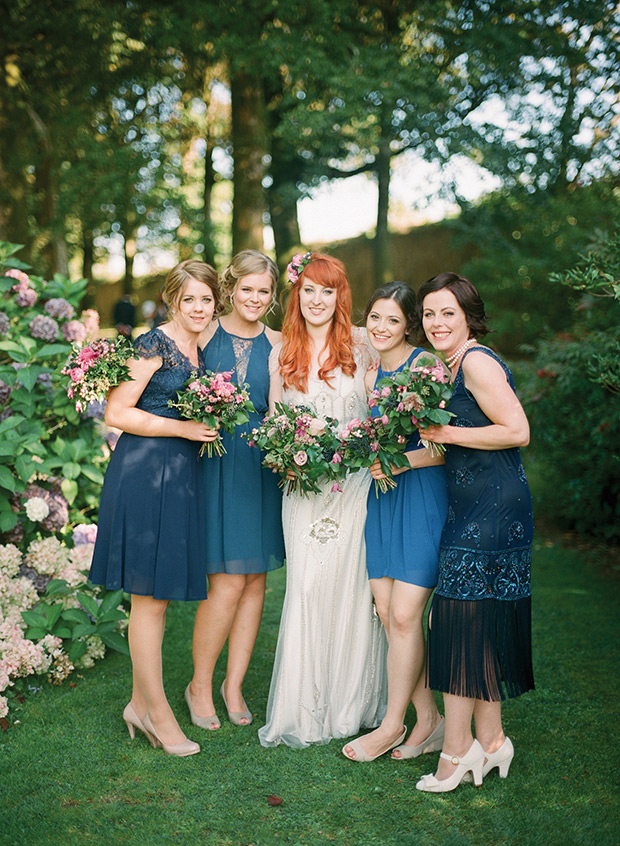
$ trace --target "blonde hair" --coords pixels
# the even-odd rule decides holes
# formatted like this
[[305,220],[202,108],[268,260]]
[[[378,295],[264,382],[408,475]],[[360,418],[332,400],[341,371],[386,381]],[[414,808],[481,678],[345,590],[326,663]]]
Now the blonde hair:
[[199,260],[189,259],[178,264],[170,271],[166,279],[162,297],[164,302],[170,310],[174,309],[177,305],[189,280],[194,279],[207,285],[211,290],[215,304],[214,314],[221,309],[221,294],[216,270],[210,265]]
[[275,303],[279,273],[277,266],[270,258],[257,250],[247,249],[236,254],[229,265],[220,275],[220,281],[223,295],[231,300],[237,284],[242,278],[254,274],[268,273],[271,278],[271,296],[269,311],[273,308]]

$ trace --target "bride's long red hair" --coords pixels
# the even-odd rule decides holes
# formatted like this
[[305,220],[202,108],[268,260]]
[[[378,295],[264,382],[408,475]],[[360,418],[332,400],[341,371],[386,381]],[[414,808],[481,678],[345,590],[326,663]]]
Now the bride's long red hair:
[[331,379],[330,373],[339,366],[348,376],[353,376],[356,366],[351,347],[351,318],[352,298],[344,263],[326,254],[314,253],[300,274],[298,280],[292,288],[282,327],[282,348],[279,359],[284,388],[291,386],[303,392],[307,391],[311,360],[308,330],[300,308],[300,292],[306,274],[313,283],[336,290],[337,295],[336,306],[325,344],[329,354],[318,374],[319,378],[329,384]]

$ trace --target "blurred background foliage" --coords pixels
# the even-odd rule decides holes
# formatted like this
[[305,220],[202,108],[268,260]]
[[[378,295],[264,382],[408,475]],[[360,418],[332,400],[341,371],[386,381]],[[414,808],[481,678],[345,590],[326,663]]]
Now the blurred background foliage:
[[[18,258],[43,280],[88,281],[81,307],[95,305],[109,324],[113,302],[126,292],[138,303],[157,298],[166,266],[195,255],[222,266],[234,252],[247,247],[270,250],[282,268],[301,245],[299,203],[320,187],[364,175],[377,187],[375,227],[349,242],[327,244],[327,249],[348,263],[358,313],[372,288],[393,277],[416,285],[443,269],[462,271],[480,287],[496,332],[489,340],[517,363],[533,424],[533,453],[547,465],[545,507],[571,526],[617,539],[618,511],[618,281],[620,13],[612,0],[463,0],[379,0],[373,3],[350,0],[170,0],[163,5],[136,0],[0,0],[0,241],[23,245]],[[399,162],[409,161],[411,201],[396,203],[390,191]],[[445,220],[410,228],[411,213],[421,220],[439,203],[447,210]],[[358,200],[351,193],[351,216]]]

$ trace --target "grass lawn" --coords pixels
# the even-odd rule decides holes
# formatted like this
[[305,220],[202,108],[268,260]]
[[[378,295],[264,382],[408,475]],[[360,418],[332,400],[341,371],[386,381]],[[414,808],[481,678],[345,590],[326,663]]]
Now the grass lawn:
[[[607,553],[593,557],[539,535],[534,554],[534,641],[537,690],[505,705],[505,727],[517,750],[508,780],[499,780],[496,769],[479,790],[468,784],[446,795],[420,794],[414,787],[420,775],[434,770],[436,754],[398,763],[386,757],[369,764],[353,764],[340,755],[342,741],[300,751],[285,747],[262,749],[255,733],[263,721],[284,586],[283,571],[271,575],[262,629],[245,687],[246,698],[256,717],[251,728],[235,728],[224,719],[219,732],[204,732],[191,726],[182,695],[191,673],[191,633],[194,605],[175,604],[170,608],[165,645],[165,673],[168,695],[184,730],[203,745],[201,755],[179,760],[151,747],[140,733],[132,743],[120,715],[130,692],[130,660],[116,653],[61,688],[46,685],[38,695],[29,697],[18,715],[22,721],[0,736],[0,845],[56,846],[62,844],[217,844],[344,844],[393,846],[543,844],[602,846],[620,843],[620,814],[617,790],[618,672],[617,611],[620,582]],[[225,669],[222,661],[215,679],[218,690]],[[269,796],[281,797],[282,805],[270,806]],[[221,718],[226,714],[218,696],[216,700]]]

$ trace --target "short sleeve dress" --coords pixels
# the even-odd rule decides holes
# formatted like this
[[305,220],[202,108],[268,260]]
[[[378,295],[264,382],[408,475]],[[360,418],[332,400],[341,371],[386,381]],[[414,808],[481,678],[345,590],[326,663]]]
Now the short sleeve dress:
[[[516,696],[534,687],[531,653],[531,606],[530,573],[533,530],[532,500],[518,448],[483,450],[448,444],[446,452],[446,468],[448,480],[448,514],[441,540],[438,581],[429,622],[427,681],[429,687],[459,696],[494,701]],[[448,408],[456,415],[449,425],[463,427],[484,427],[492,423],[466,388],[461,363],[454,381],[454,389]],[[484,347],[471,347],[462,358],[475,351],[488,355],[500,364],[513,391],[513,378],[505,364],[490,350]]]
[[233,335],[219,325],[202,354],[205,368],[214,371],[233,371],[233,381],[239,384],[247,383],[256,412],[250,414],[249,424],[236,427],[234,434],[222,433],[226,453],[220,457],[205,458],[203,462],[207,537],[207,573],[251,574],[264,573],[281,567],[284,559],[284,545],[281,516],[282,498],[277,476],[261,464],[263,456],[259,450],[250,446],[240,435],[259,425],[268,411],[269,379],[268,366],[271,344],[264,329],[257,337],[248,339]]
[[[147,437],[124,433],[119,438],[106,472],[100,504],[97,539],[89,579],[112,590],[122,589],[128,593],[169,600],[200,600],[206,597],[205,531],[202,474],[202,460],[199,456],[200,443],[177,437]],[[145,388],[136,407],[155,415],[178,419],[178,410],[167,405],[197,368],[180,351],[173,340],[157,327],[135,340],[135,351],[143,358],[162,357],[162,363]]]
[[[373,485],[368,496],[368,511],[365,530],[368,575],[371,580],[387,577],[426,588],[434,588],[437,582],[439,545],[448,507],[446,474],[444,466],[432,466],[411,470],[395,476],[396,487],[376,496]],[[411,366],[413,359],[425,351],[421,348],[415,348],[408,359],[396,371],[384,371],[379,365],[376,381]],[[417,432],[406,445],[406,450],[410,451],[423,448]],[[378,416],[378,408],[372,407],[372,416]]]

